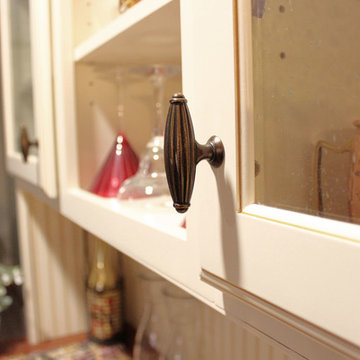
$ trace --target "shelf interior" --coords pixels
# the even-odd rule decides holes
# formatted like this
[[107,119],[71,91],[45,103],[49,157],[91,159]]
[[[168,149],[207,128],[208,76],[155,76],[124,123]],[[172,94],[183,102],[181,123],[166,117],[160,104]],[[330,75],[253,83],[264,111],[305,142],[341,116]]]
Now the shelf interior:
[[[80,226],[111,243],[115,244],[119,250],[136,257],[132,250],[136,241],[146,232],[151,238],[164,243],[170,239],[177,241],[185,240],[186,231],[181,226],[185,217],[176,213],[172,206],[164,209],[156,205],[160,199],[120,202],[116,199],[101,198],[88,191],[105,161],[120,131],[124,134],[138,157],[152,136],[155,110],[155,103],[150,79],[144,70],[156,64],[176,66],[180,70],[181,57],[179,0],[143,0],[121,15],[115,16],[113,4],[110,0],[105,0],[108,5],[107,12],[112,7],[111,13],[98,15],[101,19],[96,31],[84,30],[82,36],[77,35],[74,61],[76,101],[76,130],[77,176],[76,187],[68,190],[64,198],[64,211]],[[181,70],[176,76],[167,77],[164,89],[163,118],[166,118],[168,101],[174,93],[182,91]],[[119,80],[116,75],[119,67],[127,74],[122,78],[120,86],[124,88],[123,95],[119,97]],[[120,121],[118,115],[120,103],[124,108],[124,118]],[[79,32],[86,24],[86,15],[83,19],[79,17]],[[113,233],[122,233],[127,235],[119,242]],[[109,224],[108,229],[115,223],[113,231],[109,232],[104,224]],[[91,5],[98,6],[100,2],[90,1]],[[92,17],[97,10],[93,8],[90,12]],[[90,24],[95,21],[93,17]]]
[[[95,67],[80,63],[76,67],[76,118],[78,179],[79,187],[86,190],[90,188],[97,174],[107,157],[120,130],[124,133],[136,154],[140,157],[143,149],[152,136],[154,117],[154,103],[153,90],[148,77],[144,76],[126,76],[124,87],[124,117],[120,124],[118,116],[118,90],[116,81],[110,77],[112,67]],[[168,101],[173,94],[182,90],[181,74],[167,79],[164,91],[164,102],[163,107],[164,121],[167,113]],[[131,68],[127,70],[131,72]]]
[[168,64],[175,64],[180,65],[181,61],[180,11],[179,0],[143,0],[137,4],[86,39],[76,46],[74,53],[74,58],[76,62],[97,63],[126,64],[149,64],[153,63]]

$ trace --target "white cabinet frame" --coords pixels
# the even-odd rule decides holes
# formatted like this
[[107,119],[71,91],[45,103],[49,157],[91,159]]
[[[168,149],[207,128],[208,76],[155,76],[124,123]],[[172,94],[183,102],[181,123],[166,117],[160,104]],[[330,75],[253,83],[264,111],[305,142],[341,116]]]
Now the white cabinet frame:
[[[360,311],[355,305],[360,297],[360,281],[355,276],[360,257],[360,248],[357,243],[345,240],[344,236],[352,236],[357,227],[251,204],[254,197],[254,171],[251,72],[251,40],[249,36],[249,26],[251,1],[181,0],[181,44],[184,93],[188,100],[198,143],[204,143],[212,135],[219,135],[225,144],[225,166],[213,171],[205,162],[198,165],[192,205],[187,216],[186,236],[182,231],[172,232],[157,228],[152,221],[143,222],[139,213],[135,214],[118,204],[100,198],[79,188],[76,138],[75,65],[76,58],[72,42],[72,0],[52,0],[55,85],[59,161],[60,201],[61,213],[132,258],[180,286],[214,308],[261,334],[268,334],[277,342],[299,353],[299,358],[329,359],[335,348],[337,356],[332,359],[356,358],[359,353]],[[342,238],[314,231],[319,221],[332,234],[340,226],[338,233]],[[334,302],[328,303],[329,294],[338,302],[339,310],[332,313]],[[342,318],[346,309],[353,313],[350,320]],[[145,7],[151,1],[144,0],[138,4]],[[300,227],[298,221],[308,224],[307,228]],[[234,32],[239,21],[240,33]],[[319,256],[326,260],[319,266]],[[329,260],[333,258],[338,260],[337,265]],[[333,293],[334,286],[341,292]]]
[[39,142],[38,156],[30,155],[27,163],[23,162],[21,154],[15,150],[15,128],[13,107],[14,103],[12,88],[13,70],[11,59],[11,47],[10,43],[11,35],[9,11],[10,0],[2,0],[0,4],[1,20],[2,75],[3,105],[6,145],[7,168],[10,173],[42,189],[48,197],[53,198],[57,197],[56,166],[54,128],[53,99],[52,66],[51,32],[50,11],[50,4],[48,0],[29,0],[31,48],[31,60],[33,99],[33,109],[36,135]]
[[[320,339],[326,333],[335,335],[339,339],[345,339],[360,349],[360,308],[357,303],[360,296],[360,278],[357,274],[360,262],[360,231],[359,226],[254,204],[254,144],[252,88],[251,0],[240,0],[234,3],[238,17],[233,18],[233,4],[229,2],[220,3],[200,0],[193,3],[194,24],[201,22],[206,25],[197,28],[197,35],[193,39],[193,55],[185,72],[184,92],[188,99],[198,142],[203,142],[211,135],[217,134],[223,141],[226,153],[224,166],[213,171],[207,164],[198,166],[197,175],[188,224],[193,234],[200,240],[202,277],[217,287],[240,297],[262,302],[264,311],[274,314],[287,313],[288,323],[294,320],[305,321],[302,331]],[[228,312],[237,311],[224,300],[218,305]],[[239,23],[238,31],[233,32],[233,25]],[[233,38],[233,43],[223,40]],[[223,20],[217,23],[220,14]]]

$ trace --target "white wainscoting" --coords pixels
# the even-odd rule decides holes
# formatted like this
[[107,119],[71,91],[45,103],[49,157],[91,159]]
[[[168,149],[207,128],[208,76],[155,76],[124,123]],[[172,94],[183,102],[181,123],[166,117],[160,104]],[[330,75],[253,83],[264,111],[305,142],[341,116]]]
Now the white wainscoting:
[[21,263],[24,274],[24,298],[28,341],[33,344],[43,341],[67,335],[85,332],[87,328],[84,292],[85,277],[83,239],[83,230],[63,217],[54,209],[32,196],[17,185],[16,191],[17,213]]

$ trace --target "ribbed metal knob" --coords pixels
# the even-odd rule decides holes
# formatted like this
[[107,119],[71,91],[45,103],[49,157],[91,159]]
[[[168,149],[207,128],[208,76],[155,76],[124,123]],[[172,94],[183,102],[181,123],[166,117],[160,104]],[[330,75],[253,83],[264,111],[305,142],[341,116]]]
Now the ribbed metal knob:
[[22,126],[21,128],[20,141],[20,146],[23,157],[24,162],[27,162],[28,157],[30,149],[33,146],[38,147],[39,145],[38,141],[37,140],[33,141],[30,141],[27,130],[25,126]]
[[196,166],[199,161],[206,159],[213,167],[219,167],[222,163],[224,159],[224,148],[220,138],[216,136],[212,136],[205,145],[198,144],[195,138],[192,122],[186,99],[182,94],[178,93],[173,96],[171,100],[166,123],[164,141],[164,148],[165,168],[169,187],[175,208],[178,212],[183,213],[187,211],[190,206],[190,202],[195,180]]

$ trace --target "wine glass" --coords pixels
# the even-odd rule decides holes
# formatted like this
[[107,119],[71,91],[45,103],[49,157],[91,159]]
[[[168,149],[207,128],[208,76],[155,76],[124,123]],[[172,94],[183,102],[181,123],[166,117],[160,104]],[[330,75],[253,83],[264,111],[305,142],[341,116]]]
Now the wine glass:
[[165,117],[163,109],[164,103],[165,82],[167,77],[180,75],[180,67],[176,66],[167,66],[155,65],[150,67],[138,67],[131,70],[134,74],[147,76],[152,85],[154,100],[154,122],[152,135],[140,157],[140,164],[137,173],[132,177],[126,180],[120,188],[118,195],[118,200],[131,200],[157,197],[159,201],[151,203],[163,206],[171,206],[170,196],[165,173],[164,162],[164,137],[163,137],[165,121]]
[[121,184],[128,178],[135,174],[138,169],[138,158],[127,139],[125,134],[121,129],[124,119],[124,100],[125,86],[124,86],[126,70],[124,68],[116,66],[118,67],[107,68],[105,69],[101,67],[94,70],[101,71],[101,77],[106,80],[115,81],[117,86],[118,103],[117,108],[117,116],[119,120],[119,130],[117,135],[104,164],[97,175],[91,187],[90,191],[98,195],[105,197],[116,197]]

